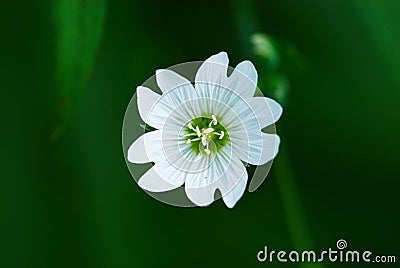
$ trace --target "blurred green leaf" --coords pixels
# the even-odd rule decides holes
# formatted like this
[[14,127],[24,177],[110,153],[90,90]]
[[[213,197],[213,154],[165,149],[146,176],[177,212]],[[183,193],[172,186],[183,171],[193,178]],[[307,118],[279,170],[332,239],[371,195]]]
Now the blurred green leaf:
[[251,42],[253,46],[253,51],[255,55],[264,58],[270,69],[276,69],[279,64],[280,58],[279,59],[279,54],[277,50],[277,47],[274,40],[270,37],[265,34],[261,33],[257,33],[251,36]]
[[57,28],[57,66],[56,72],[58,100],[57,107],[57,121],[50,139],[56,140],[62,132],[66,125],[73,111],[89,77],[92,67],[103,29],[106,10],[106,0],[57,0],[55,10],[55,16]]
[[279,41],[268,35],[263,33],[256,33],[251,36],[250,41],[253,48],[253,53],[256,57],[256,64],[261,67],[258,70],[260,74],[259,77],[259,86],[262,90],[264,94],[277,100],[284,108],[287,104],[287,97],[289,93],[290,85],[289,81],[291,77],[305,69],[307,65],[305,59],[291,43],[278,40]]
[[[365,31],[369,33],[369,37],[377,49],[376,52],[381,57],[383,62],[389,67],[390,74],[398,86],[400,86],[399,71],[400,73],[400,53],[398,53],[399,49],[400,35],[400,29],[397,24],[392,22],[397,21],[400,7],[400,1],[383,1],[377,5],[376,1],[370,0],[354,0],[347,3],[354,11],[355,16],[360,20],[364,27]],[[399,87],[395,88],[391,88],[392,92],[398,96]]]

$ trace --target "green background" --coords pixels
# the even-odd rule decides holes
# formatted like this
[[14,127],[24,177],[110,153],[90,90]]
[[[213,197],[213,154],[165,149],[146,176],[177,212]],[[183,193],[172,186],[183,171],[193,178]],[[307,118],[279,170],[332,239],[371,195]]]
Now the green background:
[[[266,245],[270,248],[288,250],[309,246],[317,250],[334,247],[338,238],[346,239],[350,249],[371,250],[375,254],[399,256],[399,244],[400,77],[400,1],[360,1],[291,1],[287,0],[261,1],[110,1],[104,6],[103,1],[87,0],[2,2],[0,21],[1,81],[2,103],[0,213],[0,267],[218,267],[296,266],[294,264],[258,263],[255,255]],[[138,187],[128,172],[121,146],[122,121],[126,107],[136,88],[158,69],[187,61],[202,60],[221,51],[228,51],[233,67],[243,59],[254,59],[249,37],[258,30],[295,46],[305,59],[306,68],[289,77],[291,88],[284,114],[277,126],[285,150],[278,156],[266,181],[255,193],[246,193],[232,211],[220,200],[205,208],[179,208],[166,205],[150,197]],[[56,140],[51,138],[55,123],[67,118]],[[363,267],[368,265],[342,264],[346,267]],[[69,102],[64,109],[65,97]]]

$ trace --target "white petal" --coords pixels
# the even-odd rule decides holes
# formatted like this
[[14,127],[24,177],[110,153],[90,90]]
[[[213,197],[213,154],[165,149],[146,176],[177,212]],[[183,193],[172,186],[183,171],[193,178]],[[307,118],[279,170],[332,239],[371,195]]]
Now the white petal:
[[185,191],[189,199],[195,204],[199,206],[209,206],[214,200],[214,196],[216,189],[220,189],[224,201],[228,207],[233,207],[235,203],[239,200],[243,193],[247,180],[247,173],[241,161],[234,155],[233,155],[227,150],[223,149],[217,153],[214,160],[208,169],[195,175],[187,176],[185,184]]
[[166,191],[180,187],[189,177],[197,176],[199,174],[203,174],[207,169],[200,167],[204,166],[204,161],[206,158],[202,157],[201,160],[203,163],[197,163],[193,161],[186,161],[184,164],[188,166],[175,166],[176,163],[171,164],[166,158],[166,160],[157,162],[139,181],[139,185],[143,188],[150,191],[155,192],[159,192]]
[[135,141],[133,143],[129,148],[127,154],[127,158],[129,162],[134,163],[146,163],[150,162],[150,160],[146,152],[144,144],[144,135],[142,135]]
[[[173,186],[178,187],[184,183],[189,176],[193,176],[194,174],[203,173],[209,165],[209,158],[200,155],[196,155],[191,151],[190,146],[187,146],[184,141],[180,142],[184,144],[185,149],[180,148],[179,149],[175,139],[171,140],[168,133],[166,135],[163,128],[162,138],[163,138],[162,142],[157,147],[158,140],[153,137],[153,144],[149,145],[145,138],[144,142],[146,151],[151,161],[156,162],[153,168],[154,170],[163,181],[156,181],[164,186],[164,181]],[[157,131],[161,133],[161,130]],[[162,189],[161,185],[159,188]]]
[[260,126],[260,128],[263,128],[272,124],[279,120],[279,119],[282,114],[283,110],[279,103],[278,103],[272,99],[263,97],[255,97],[247,100],[248,104],[250,105],[256,116]]
[[219,181],[217,181],[217,187],[221,192],[222,197],[226,205],[231,209],[241,197],[243,195],[247,182],[248,175],[243,163],[239,159],[235,154],[230,160],[229,166]]
[[[163,70],[157,70],[156,73],[156,77],[157,83],[160,88],[164,93],[170,90],[175,89],[184,85],[192,87],[191,83],[185,78],[173,71],[165,69],[161,69]],[[194,90],[193,87],[192,90]]]
[[[141,86],[137,87],[137,100],[139,113],[143,121],[147,124],[155,128],[160,129],[165,121],[166,117],[170,111],[169,110],[167,105],[163,105],[159,101],[161,96],[148,88]],[[156,105],[157,109],[155,110]],[[158,105],[155,104],[158,103]]]
[[196,87],[198,84],[198,82],[204,82],[213,84],[216,83],[222,85],[224,84],[227,78],[227,70],[229,61],[228,56],[226,52],[221,52],[217,54],[210,57],[204,62],[202,64],[198,70],[195,77]]
[[199,206],[207,206],[211,204],[214,200],[214,196],[215,192],[218,187],[218,181],[222,178],[229,167],[231,160],[233,154],[229,153],[228,147],[224,148],[215,155],[215,158],[207,158],[211,160],[208,167],[208,168],[195,173],[190,174],[186,179],[185,184],[185,191],[188,198],[195,204]]
[[222,195],[223,200],[228,208],[233,208],[237,202],[243,195],[246,188],[248,178],[248,174],[243,165],[242,163],[243,168],[241,176],[234,187],[231,190],[226,193]]
[[175,185],[168,182],[160,176],[159,172],[156,168],[155,166],[151,168],[140,178],[138,183],[140,187],[146,190],[153,192],[162,192],[172,190],[177,188],[181,185]]
[[261,157],[258,165],[262,165],[267,163],[273,159],[278,154],[280,142],[280,138],[278,135],[274,134],[262,133],[263,137],[263,148]]
[[170,143],[163,140],[163,131],[161,130],[158,130],[150,132],[144,134],[144,144],[146,153],[150,161],[155,163],[166,160],[165,159],[164,148],[166,148],[168,144]]
[[282,107],[279,103],[272,99],[268,98],[266,98],[273,117],[273,121],[275,122],[279,120],[283,112],[283,108]]
[[228,56],[226,52],[222,52],[212,56],[205,61],[200,67],[196,74],[195,83],[196,81],[196,88],[209,89],[209,90],[218,91],[215,85],[227,88],[235,92],[244,98],[248,98],[253,96],[257,86],[258,78],[257,72],[253,64],[249,61],[244,61],[238,64],[230,76],[227,78],[227,73],[229,61]]
[[261,139],[258,141],[236,143],[235,151],[236,151],[242,161],[246,162],[253,165],[261,165],[265,164],[273,159],[277,155],[280,142],[279,136],[275,134],[262,133]]
[[171,148],[171,142],[167,141],[163,141],[162,137],[163,133],[161,130],[156,130],[151,132],[146,133],[141,136],[129,147],[128,152],[128,160],[129,162],[141,164],[142,163],[154,162],[165,161],[164,148]]
[[[174,124],[180,128],[190,120],[199,115],[193,113],[193,108],[188,104],[193,100],[198,98],[198,95],[196,91],[190,83],[185,83],[178,86],[163,93],[156,103],[151,111],[149,121],[156,121],[157,124],[163,127],[167,120],[168,120],[170,124]],[[169,72],[164,70],[159,73],[171,74],[173,72]],[[182,109],[183,106],[186,109]]]
[[210,205],[214,200],[215,187],[209,186],[202,187],[198,188],[187,188],[185,185],[185,191],[188,198],[193,203],[198,206],[202,206],[204,207]]
[[244,61],[239,63],[229,77],[227,81],[225,86],[230,89],[236,92],[244,98],[248,98],[253,96],[257,86],[258,76],[257,72],[253,64],[249,61]]

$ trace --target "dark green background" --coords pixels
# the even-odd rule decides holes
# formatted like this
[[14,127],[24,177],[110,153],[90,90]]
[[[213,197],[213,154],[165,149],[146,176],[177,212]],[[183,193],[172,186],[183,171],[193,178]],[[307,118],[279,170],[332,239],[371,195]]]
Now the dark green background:
[[[206,208],[185,209],[168,206],[151,198],[135,184],[126,167],[121,145],[121,130],[125,109],[135,89],[158,69],[182,62],[205,59],[216,52],[227,51],[233,66],[243,59],[252,59],[249,38],[253,31],[261,31],[295,45],[307,62],[306,70],[291,78],[291,91],[283,117],[277,125],[277,130],[287,151],[314,248],[319,251],[334,246],[337,240],[344,237],[352,249],[370,250],[377,254],[399,255],[399,239],[400,81],[400,2],[371,0],[361,1],[281,1],[108,1],[103,31],[87,83],[64,131],[56,142],[50,142],[50,135],[56,116],[57,94],[57,48],[60,44],[54,1],[2,2],[0,21],[1,33],[1,131],[0,240],[0,267],[217,267],[275,267],[279,264],[257,263],[256,254],[265,244],[274,249],[292,250],[295,246],[288,225],[296,223],[297,217],[287,217],[278,185],[280,174],[274,168],[283,156],[279,154],[268,178],[255,193],[246,193],[233,210],[227,209],[221,200]],[[359,263],[347,267],[365,267]]]

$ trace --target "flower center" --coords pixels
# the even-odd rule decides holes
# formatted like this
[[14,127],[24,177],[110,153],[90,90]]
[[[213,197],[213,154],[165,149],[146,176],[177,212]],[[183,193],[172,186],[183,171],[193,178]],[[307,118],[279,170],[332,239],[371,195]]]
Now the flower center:
[[215,115],[211,115],[211,117],[198,117],[194,119],[185,126],[185,133],[184,138],[186,139],[186,143],[190,145],[192,150],[197,154],[201,153],[207,155],[218,152],[229,140],[229,135],[225,128],[218,121]]

